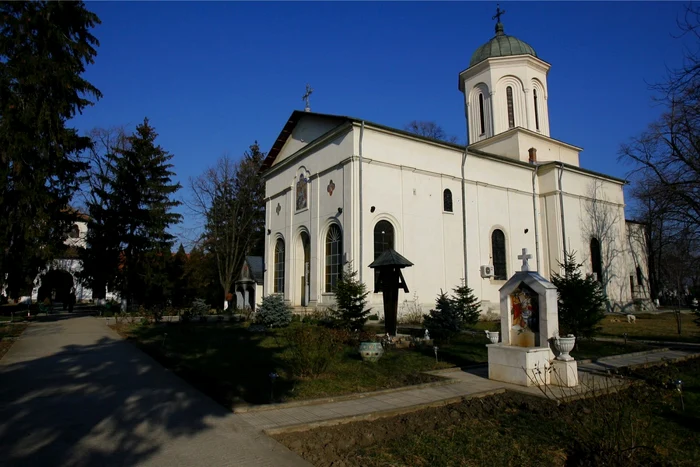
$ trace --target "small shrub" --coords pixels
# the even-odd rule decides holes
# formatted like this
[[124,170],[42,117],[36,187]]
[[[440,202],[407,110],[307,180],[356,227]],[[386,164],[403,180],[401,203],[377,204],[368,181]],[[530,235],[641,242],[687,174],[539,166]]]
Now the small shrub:
[[285,303],[282,295],[274,294],[263,298],[262,303],[256,317],[256,323],[263,325],[267,328],[277,328],[286,327],[292,322],[292,309]]
[[191,307],[191,312],[195,315],[201,316],[206,314],[209,310],[209,307],[205,300],[200,298],[198,298],[193,300]]
[[424,325],[433,337],[449,341],[452,337],[460,332],[467,326],[475,325],[478,322],[480,311],[478,300],[470,288],[463,284],[453,289],[454,294],[450,297],[442,291],[438,297],[435,309],[431,310],[429,315],[425,315],[424,320]]
[[417,294],[414,293],[412,301],[405,300],[401,305],[397,322],[400,324],[407,324],[420,325],[423,321],[423,311],[420,305]]
[[371,321],[379,321],[379,318],[378,314],[373,314],[368,317],[368,319]]
[[138,309],[138,315],[142,317],[142,322],[145,324],[156,324],[161,322],[164,312],[163,308],[157,306],[146,308],[141,304]]
[[334,334],[338,331],[316,326],[302,326],[290,328],[284,333],[289,344],[287,356],[291,372],[298,377],[314,377],[324,373],[333,362],[338,359],[342,352],[343,346],[339,334]]

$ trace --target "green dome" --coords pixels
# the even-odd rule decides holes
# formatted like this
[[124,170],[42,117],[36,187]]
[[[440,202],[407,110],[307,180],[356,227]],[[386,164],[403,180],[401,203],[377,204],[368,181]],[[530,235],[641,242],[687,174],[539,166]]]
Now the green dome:
[[470,61],[469,68],[488,58],[521,55],[531,55],[537,57],[535,50],[528,44],[512,36],[505,35],[503,31],[503,24],[499,22],[496,26],[496,36],[476,50],[473,54]]

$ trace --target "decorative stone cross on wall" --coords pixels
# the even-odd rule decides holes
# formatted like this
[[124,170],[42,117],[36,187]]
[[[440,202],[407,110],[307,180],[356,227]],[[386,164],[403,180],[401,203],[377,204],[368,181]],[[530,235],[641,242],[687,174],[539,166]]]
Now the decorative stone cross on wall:
[[527,249],[523,247],[522,252],[522,254],[517,257],[519,259],[523,261],[521,267],[521,271],[528,271],[530,270],[528,262],[528,259],[532,258],[532,255],[527,253]]

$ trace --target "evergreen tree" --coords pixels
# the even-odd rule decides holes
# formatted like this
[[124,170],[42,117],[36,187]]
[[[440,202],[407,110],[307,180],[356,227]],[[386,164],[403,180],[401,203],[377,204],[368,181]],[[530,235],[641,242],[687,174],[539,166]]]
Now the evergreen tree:
[[366,308],[368,292],[365,284],[357,279],[357,272],[352,270],[350,264],[347,264],[343,270],[339,281],[337,282],[335,290],[335,300],[336,304],[335,308],[331,309],[332,315],[338,326],[350,330],[362,330],[370,313],[371,308]]
[[175,175],[169,162],[173,156],[155,143],[157,134],[146,118],[128,139],[128,146],[114,149],[114,153],[109,155],[110,160],[106,183],[109,191],[104,196],[107,201],[105,225],[109,226],[112,236],[106,241],[119,244],[119,261],[116,287],[129,304],[141,304],[150,305],[162,303],[171,291],[167,267],[175,237],[166,230],[172,225],[180,221],[181,215],[171,210],[181,203],[170,198],[180,187],[179,183],[173,183],[171,178]]
[[436,300],[436,307],[430,311],[429,315],[424,315],[424,325],[434,338],[443,339],[449,342],[452,337],[461,331],[462,327],[461,311],[456,308],[454,300],[450,298],[447,294],[441,291]]
[[89,138],[79,136],[76,130],[67,126],[67,122],[101,96],[100,91],[82,77],[87,65],[93,63],[98,42],[90,30],[100,22],[97,16],[86,9],[83,2],[33,2],[0,2],[0,277],[6,277],[11,296],[17,296],[21,289],[30,286],[39,269],[59,251],[63,251],[63,241],[76,217],[68,205],[80,182],[79,174],[84,167],[77,156],[91,145]]
[[460,328],[464,326],[473,326],[479,321],[480,315],[480,306],[478,298],[474,295],[473,290],[464,284],[463,280],[461,285],[453,289],[453,295],[451,299],[456,312],[460,315],[461,324]]
[[281,294],[271,294],[263,297],[261,305],[256,314],[255,322],[263,325],[268,328],[277,328],[286,327],[292,322],[292,310],[290,306],[285,303],[284,298]]
[[605,306],[606,300],[599,282],[589,275],[583,278],[580,269],[582,264],[576,263],[574,253],[567,253],[565,261],[563,276],[556,273],[552,273],[552,283],[558,288],[558,306],[560,335],[573,334],[577,337],[591,337],[598,328],[598,324],[604,317]]
[[183,307],[191,303],[195,297],[189,296],[186,281],[186,277],[187,253],[181,243],[176,254],[171,257],[168,266],[169,281],[172,287],[172,292],[170,296],[172,306],[177,307]]

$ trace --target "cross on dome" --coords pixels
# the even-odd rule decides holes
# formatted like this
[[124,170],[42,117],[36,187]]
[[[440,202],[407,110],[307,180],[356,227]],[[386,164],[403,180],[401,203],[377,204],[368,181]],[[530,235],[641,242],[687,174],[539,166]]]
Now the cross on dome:
[[522,254],[517,257],[519,259],[523,261],[521,267],[521,271],[527,271],[531,270],[529,268],[528,259],[532,258],[532,255],[527,253],[527,248],[523,248],[522,250]]
[[491,18],[497,20],[498,23],[502,22],[500,20],[500,18],[501,16],[506,13],[506,11],[500,9],[500,4],[497,4],[497,9],[496,14]]

